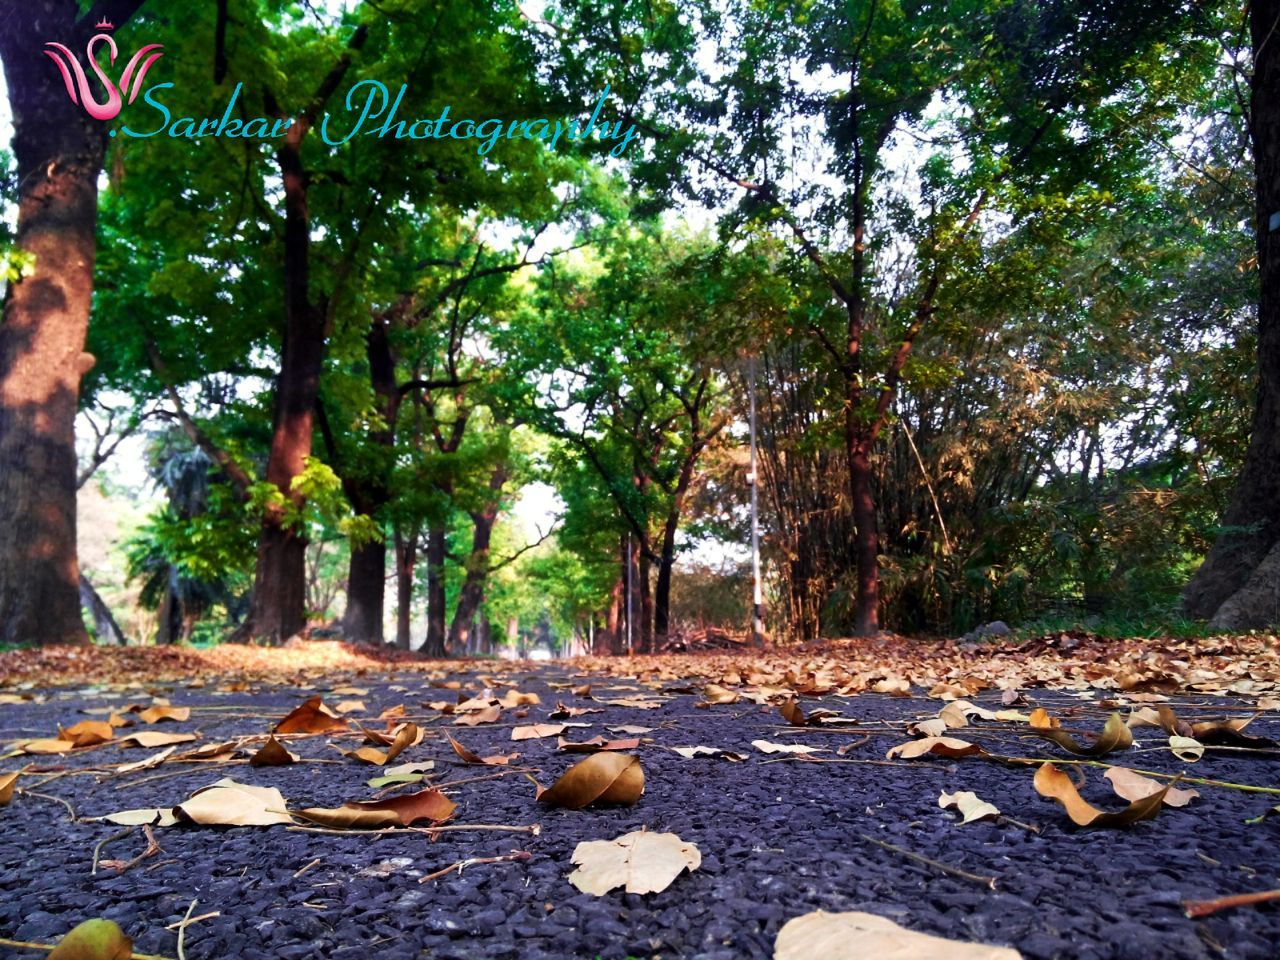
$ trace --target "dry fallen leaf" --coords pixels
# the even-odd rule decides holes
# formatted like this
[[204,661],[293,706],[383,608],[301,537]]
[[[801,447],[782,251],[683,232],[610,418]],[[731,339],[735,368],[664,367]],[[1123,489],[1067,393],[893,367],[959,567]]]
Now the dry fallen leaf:
[[190,733],[164,733],[156,731],[140,731],[121,738],[118,742],[122,745],[131,743],[141,747],[159,747],[174,744],[194,741],[198,739],[197,735]]
[[110,723],[103,721],[81,721],[68,728],[59,728],[59,734],[58,739],[69,741],[78,747],[91,746],[110,741],[114,736],[114,730]]
[[629,833],[611,840],[579,842],[571,858],[577,869],[567,879],[582,892],[600,896],[619,886],[624,887],[626,893],[643,894],[660,892],[668,887],[682,871],[694,871],[701,865],[701,855],[696,845],[685,841],[671,833],[651,833],[643,830]]
[[278,734],[291,733],[318,734],[348,729],[348,722],[326,707],[319,696],[313,696],[287,715],[276,725],[273,732]]
[[1169,746],[1174,755],[1185,762],[1195,762],[1201,759],[1204,753],[1204,745],[1196,740],[1188,737],[1175,735],[1168,738]]
[[467,713],[456,718],[453,724],[458,725],[476,726],[483,723],[492,723],[498,721],[501,715],[501,708],[497,706],[487,706],[476,711]]
[[961,824],[969,823],[981,819],[1000,816],[1000,811],[994,805],[977,797],[975,793],[968,791],[960,791],[953,794],[941,793],[938,800],[939,806],[945,809],[954,807],[962,814]]
[[695,746],[673,747],[672,751],[685,758],[692,759],[700,757],[721,758],[733,762],[741,762],[746,760],[745,756],[718,748],[699,745]]
[[702,691],[705,702],[718,705],[732,704],[736,702],[739,698],[738,694],[718,684],[713,683],[705,686]]
[[120,811],[97,818],[92,818],[124,826],[149,825],[165,827],[175,825],[179,822],[175,815],[172,808],[143,808]]
[[1009,960],[1021,960],[1021,953],[1011,948],[949,940],[908,930],[882,917],[862,912],[829,913],[816,911],[790,920],[780,929],[775,943],[774,960],[848,960],[862,957],[889,960]]
[[1110,781],[1116,794],[1123,799],[1130,801],[1141,800],[1165,789],[1164,805],[1172,807],[1184,806],[1200,794],[1196,790],[1171,787],[1166,788],[1156,780],[1144,776],[1130,769],[1121,767],[1113,767],[1104,772],[1104,777]]
[[644,789],[644,774],[638,758],[630,755],[612,752],[599,752],[591,755],[570,767],[549,789],[540,789],[536,798],[540,803],[577,810],[592,804],[608,804],[631,805],[639,799]]
[[1123,811],[1111,813],[1098,810],[1082,798],[1069,777],[1050,763],[1045,763],[1037,770],[1034,780],[1035,789],[1040,795],[1057,801],[1063,806],[1072,821],[1081,827],[1120,827],[1155,817],[1160,811],[1168,786],[1142,799],[1134,801]]
[[1108,718],[1102,732],[1092,744],[1082,745],[1063,730],[1032,725],[1032,732],[1054,742],[1072,754],[1083,756],[1098,757],[1126,749],[1133,744],[1132,732],[1119,713],[1112,713]]
[[[517,740],[536,739],[560,735],[570,724],[559,723],[557,724],[537,724],[513,727],[511,734],[511,740]],[[572,724],[574,726],[589,726],[589,724]]]
[[903,759],[912,759],[931,754],[952,758],[984,753],[983,749],[978,745],[955,738],[945,737],[926,737],[892,747],[885,755],[890,759],[899,756]]
[[502,707],[513,708],[530,705],[539,705],[541,702],[539,695],[531,692],[525,693],[519,691],[515,689],[509,689],[499,702]]
[[272,735],[261,748],[250,757],[249,764],[254,767],[263,766],[278,766],[291,764],[299,761],[300,757],[287,749]]
[[15,787],[15,783],[23,771],[14,771],[0,775],[0,807],[6,806],[11,802]]
[[942,737],[948,728],[947,721],[939,717],[933,718],[911,724],[908,728],[908,732],[921,737]]
[[152,768],[158,766],[176,751],[176,746],[169,746],[141,760],[123,765],[116,768],[116,772],[120,774],[135,772]]
[[635,725],[625,725],[619,725],[607,726],[606,728],[609,732],[616,733],[621,733],[631,735],[640,735],[652,732],[653,728]]
[[189,707],[174,707],[166,705],[154,705],[138,713],[139,718],[148,723],[156,723],[164,721],[171,721],[180,722],[188,720],[191,712]]
[[504,755],[494,755],[487,757],[481,757],[464,746],[458,741],[446,733],[445,735],[456,753],[465,763],[472,764],[497,765],[507,765],[512,760],[518,758],[519,754],[515,753]]
[[352,802],[338,808],[309,808],[298,811],[298,815],[314,822],[337,828],[372,829],[393,826],[409,826],[421,820],[428,820],[438,823],[450,819],[457,806],[437,789],[430,788],[415,793],[374,801]]
[[637,749],[640,745],[640,740],[636,738],[613,740],[608,740],[601,736],[597,736],[587,741],[581,742],[569,742],[562,737],[558,739],[557,748],[562,751],[573,753],[591,753],[608,750],[621,751]]
[[349,713],[360,712],[366,712],[366,706],[363,700],[343,700],[336,705],[334,709],[335,713],[344,715]]
[[225,777],[212,785],[198,791],[174,809],[175,816],[202,825],[237,826],[266,826],[293,822],[286,810],[286,802],[278,789],[242,784]]
[[131,940],[114,921],[98,918],[83,921],[66,934],[47,956],[51,960],[129,960],[133,956]]
[[910,697],[910,682],[903,678],[886,678],[878,681],[870,687],[872,692],[897,697]]
[[768,754],[780,753],[801,755],[827,751],[823,748],[814,747],[801,744],[784,744],[761,740],[752,740],[751,745],[761,752]]
[[[371,746],[366,746],[350,751],[342,750],[343,754],[373,765],[382,766],[394,759],[408,747],[420,741],[421,735],[418,727],[412,723],[406,723],[401,726],[385,751]],[[379,742],[386,742],[388,738],[365,730],[364,732]]]

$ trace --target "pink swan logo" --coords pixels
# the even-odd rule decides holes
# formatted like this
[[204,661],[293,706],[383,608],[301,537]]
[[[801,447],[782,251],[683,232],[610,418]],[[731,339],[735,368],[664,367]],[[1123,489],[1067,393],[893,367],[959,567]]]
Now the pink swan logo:
[[[73,103],[80,104],[91,117],[98,120],[111,120],[118,115],[123,106],[122,95],[127,93],[128,103],[133,103],[141,89],[144,76],[156,60],[163,56],[161,44],[148,44],[132,56],[121,75],[118,88],[96,60],[95,49],[104,42],[108,45],[112,66],[117,58],[118,50],[113,38],[107,32],[98,32],[87,42],[86,51],[88,63],[107,91],[106,102],[99,102],[90,89],[85,71],[71,50],[58,42],[47,42],[43,52],[53,60],[60,70],[69,96]],[[104,19],[94,26],[101,31],[110,31],[115,27]]]

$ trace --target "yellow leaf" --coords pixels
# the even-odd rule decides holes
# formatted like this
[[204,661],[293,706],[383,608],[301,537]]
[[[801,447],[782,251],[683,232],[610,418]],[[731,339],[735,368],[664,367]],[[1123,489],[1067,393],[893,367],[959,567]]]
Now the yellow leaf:
[[675,834],[635,831],[611,840],[579,842],[571,858],[577,869],[567,879],[582,892],[600,896],[621,885],[627,893],[642,894],[662,892],[685,870],[692,872],[701,865],[701,855],[696,845],[684,841]]
[[66,934],[48,955],[49,960],[129,960],[132,956],[132,942],[114,921],[96,918],[81,923]]
[[1021,960],[1021,953],[1011,948],[949,940],[908,930],[882,917],[862,912],[829,913],[817,911],[790,920],[780,929],[775,943],[774,960],[849,960],[853,958],[889,958],[901,960]]
[[1034,779],[1035,789],[1040,795],[1057,801],[1063,806],[1072,821],[1081,827],[1123,827],[1141,820],[1154,818],[1159,812],[1168,788],[1164,788],[1142,799],[1134,801],[1123,811],[1110,813],[1098,810],[1082,798],[1069,777],[1050,763],[1045,763],[1038,769]]

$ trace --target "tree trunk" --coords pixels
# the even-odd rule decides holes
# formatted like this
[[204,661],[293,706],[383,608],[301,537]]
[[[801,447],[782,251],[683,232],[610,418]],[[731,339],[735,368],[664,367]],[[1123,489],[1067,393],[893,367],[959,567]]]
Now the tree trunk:
[[467,570],[449,631],[449,645],[452,650],[459,651],[466,649],[472,628],[472,622],[484,600],[487,579],[491,536],[497,513],[496,507],[472,514],[474,525],[473,545],[467,564]]
[[857,590],[855,620],[855,633],[859,636],[874,636],[879,630],[878,590],[879,586],[878,554],[879,550],[878,523],[872,485],[872,471],[867,444],[856,442],[849,454],[849,463],[856,541],[855,546]]
[[401,650],[412,650],[411,631],[412,600],[417,549],[418,531],[414,529],[411,536],[405,538],[398,529],[395,535],[395,555],[397,586],[397,627],[396,646]]
[[[14,126],[12,150],[17,162],[17,250],[32,258],[29,275],[7,287],[0,326],[0,549],[0,643],[87,643],[89,638],[81,619],[76,544],[76,463],[74,425],[81,379],[95,359],[84,351],[92,297],[98,180],[105,151],[107,124],[92,119],[69,99],[57,68],[42,54],[45,41],[57,40],[79,51],[94,31],[89,17],[78,20],[79,6],[74,0],[36,0],[4,12],[0,44]],[[142,0],[113,6],[118,23],[128,19]]]
[[79,595],[82,608],[88,611],[94,622],[96,634],[99,640],[107,643],[124,646],[127,642],[111,611],[86,576],[81,574],[79,580]]
[[606,627],[596,632],[595,646],[593,653],[598,656],[619,655],[623,649],[621,634],[624,596],[624,581],[620,576],[610,590],[610,604],[606,614]]
[[428,657],[444,657],[446,653],[445,643],[447,619],[445,581],[445,564],[448,546],[447,529],[429,529],[426,552],[427,572],[427,635],[423,650]]
[[649,556],[637,547],[637,579],[639,594],[639,636],[635,635],[633,626],[633,645],[638,653],[647,654],[653,652],[654,634],[654,602],[650,582],[651,564]]
[[[1214,618],[1231,601],[1227,617],[1236,630],[1276,624],[1275,601],[1262,601],[1265,592],[1250,588],[1250,580],[1280,539],[1280,223],[1273,228],[1271,220],[1280,210],[1280,48],[1274,35],[1280,18],[1280,0],[1254,0],[1249,9],[1254,58],[1250,127],[1255,167],[1256,195],[1255,233],[1260,277],[1258,316],[1258,392],[1251,438],[1238,484],[1222,522],[1226,528],[1184,591],[1184,606],[1189,615],[1204,619]],[[1248,588],[1248,594],[1235,600],[1235,595]]]
[[387,547],[384,540],[367,542],[351,550],[347,587],[347,600],[342,626],[345,637],[352,641],[380,646],[384,643],[383,629]]
[[[305,499],[292,488],[292,481],[304,471],[312,449],[315,410],[326,342],[325,313],[310,302],[310,238],[307,180],[300,153],[300,137],[290,137],[277,153],[285,194],[284,271],[285,328],[280,372],[276,380],[272,443],[265,477],[295,511],[303,508]],[[290,509],[275,504],[264,511],[255,575],[253,612],[241,632],[276,644],[302,631],[306,625],[305,559],[306,535],[299,523],[290,523]]]

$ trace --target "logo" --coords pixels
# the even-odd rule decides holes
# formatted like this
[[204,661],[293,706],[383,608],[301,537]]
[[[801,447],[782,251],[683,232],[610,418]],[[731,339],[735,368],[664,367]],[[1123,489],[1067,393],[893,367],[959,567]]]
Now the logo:
[[110,120],[116,117],[124,105],[123,96],[127,94],[127,102],[132,103],[140,92],[145,74],[162,55],[162,44],[149,44],[138,50],[128,62],[121,74],[118,87],[96,60],[96,48],[104,42],[108,47],[112,67],[118,56],[118,47],[107,31],[114,30],[114,25],[104,19],[94,26],[100,31],[89,40],[86,46],[86,60],[107,92],[106,102],[100,102],[92,93],[86,72],[71,50],[58,42],[46,42],[44,52],[59,68],[68,94],[72,102],[81,106],[93,119]]

